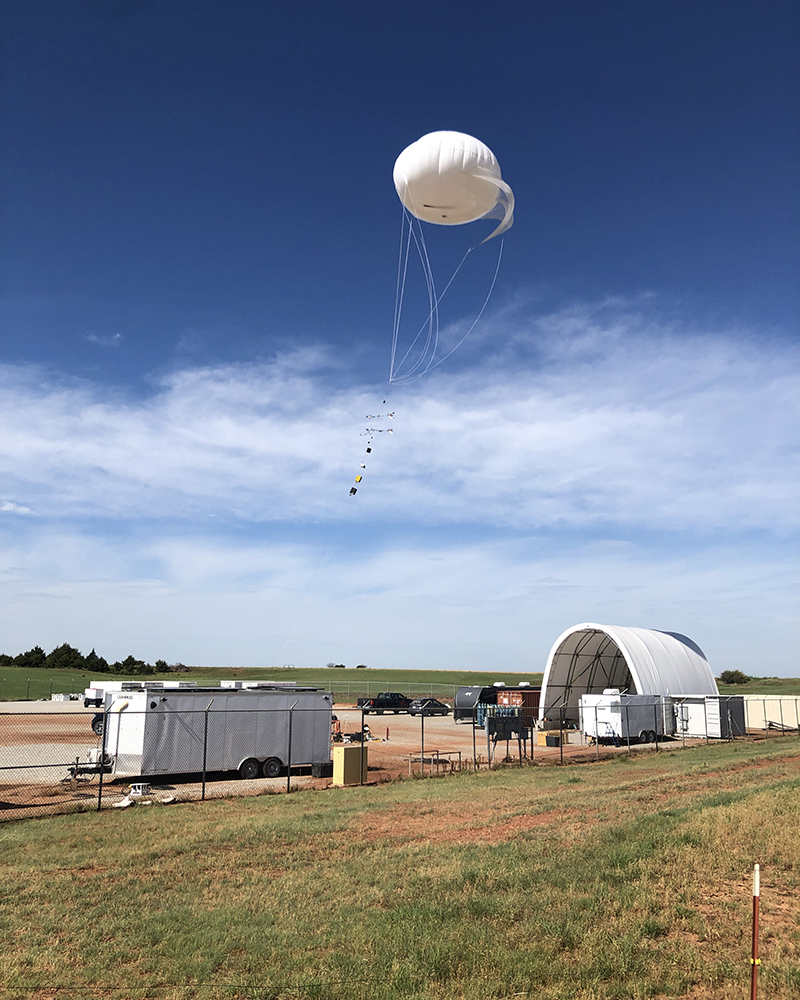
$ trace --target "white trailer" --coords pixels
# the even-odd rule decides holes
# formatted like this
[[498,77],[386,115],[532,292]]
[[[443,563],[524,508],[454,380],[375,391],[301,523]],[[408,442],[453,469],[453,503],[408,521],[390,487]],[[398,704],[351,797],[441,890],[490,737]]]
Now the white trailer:
[[84,708],[92,707],[101,708],[107,701],[110,693],[123,691],[138,691],[143,689],[154,690],[197,689],[197,681],[117,681],[95,680],[84,690]]
[[673,698],[676,723],[676,735],[691,738],[707,738],[729,739],[746,734],[744,700],[742,696],[723,696],[699,695],[677,697]]
[[331,765],[330,739],[333,695],[310,688],[275,688],[267,689],[203,688],[181,689],[146,685],[134,690],[107,690],[105,697],[106,715],[105,750],[111,757],[114,774],[149,776],[237,770],[242,778],[279,777],[290,766],[312,766],[312,773],[324,774]]
[[674,733],[675,722],[672,701],[668,696],[654,695],[626,695],[615,689],[607,689],[601,694],[582,694],[579,703],[580,729],[588,736],[598,741],[609,742],[634,742],[647,743]]

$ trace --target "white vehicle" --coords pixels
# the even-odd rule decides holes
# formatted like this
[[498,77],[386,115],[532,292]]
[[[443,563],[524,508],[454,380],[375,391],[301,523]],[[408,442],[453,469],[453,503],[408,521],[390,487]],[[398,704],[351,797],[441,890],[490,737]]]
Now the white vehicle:
[[105,733],[103,737],[104,750],[111,757],[113,773],[127,775],[180,774],[237,770],[242,778],[279,777],[289,766],[311,766],[313,775],[323,776],[332,768],[330,743],[333,694],[310,688],[177,688],[144,684],[135,689],[126,681],[126,690],[105,690]]
[[584,734],[598,741],[621,743],[633,742],[648,743],[660,738],[673,735],[675,728],[675,719],[672,700],[669,696],[625,694],[614,688],[604,690],[603,694],[582,694],[579,702],[580,727]]

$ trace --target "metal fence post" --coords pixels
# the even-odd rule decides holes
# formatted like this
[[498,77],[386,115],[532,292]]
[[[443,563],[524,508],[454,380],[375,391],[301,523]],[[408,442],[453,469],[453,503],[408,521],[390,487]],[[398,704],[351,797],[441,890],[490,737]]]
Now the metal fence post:
[[365,712],[362,707],[361,716],[361,731],[360,754],[360,767],[359,784],[363,786],[364,757],[365,735],[364,723],[365,716]]
[[[294,702],[289,711],[288,734],[287,763],[287,794],[291,792],[291,772],[292,750],[292,739],[293,713],[299,699]],[[363,746],[363,732],[362,734],[362,748]]]
[[595,733],[596,760],[599,761],[599,745],[598,714],[598,708],[596,704],[594,708],[595,720],[595,724],[594,735]]
[[704,720],[705,740],[707,745],[709,742],[708,725],[707,702],[705,697],[703,698]]
[[26,700],[30,700],[30,690],[31,678],[29,677],[28,676],[27,681]]
[[629,756],[631,753],[630,726],[629,716],[629,712],[630,706],[626,702],[625,709],[626,727],[627,745],[627,749]]
[[208,724],[208,718],[210,709],[215,699],[212,698],[204,712],[204,726],[203,749],[202,785],[201,800],[205,801],[206,785],[207,759]]
[[476,732],[477,710],[477,705],[473,705],[471,725],[472,723],[473,749],[473,769],[476,773],[478,769],[477,761],[476,744]]
[[421,731],[420,735],[421,741],[421,777],[424,777],[424,754],[425,750],[424,739],[424,722],[425,714],[424,709],[420,712],[420,721]]
[[659,736],[658,713],[658,709],[660,705],[661,699],[659,695],[659,703],[654,704],[654,722],[655,726],[654,730],[655,740],[655,749],[658,753],[659,745]]
[[107,735],[108,707],[104,707],[103,726],[103,730],[101,740],[100,769],[98,788],[98,797],[97,812],[101,810],[102,803],[103,783],[106,751]]
[[767,716],[766,703],[765,697],[762,701],[763,718],[764,724],[765,738],[768,738],[768,733],[769,733]]
[[782,696],[778,696],[780,719],[781,730],[782,736],[784,733],[784,720],[782,704]]
[[563,755],[564,722],[565,720],[564,706],[562,705],[559,710],[559,739],[560,763],[562,766],[564,762]]

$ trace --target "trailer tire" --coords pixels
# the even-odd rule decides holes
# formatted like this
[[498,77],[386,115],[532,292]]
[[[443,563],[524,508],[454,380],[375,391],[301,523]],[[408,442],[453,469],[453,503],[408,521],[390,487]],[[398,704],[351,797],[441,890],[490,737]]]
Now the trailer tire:
[[275,778],[280,777],[283,770],[283,766],[280,760],[274,757],[266,759],[263,765],[263,774],[265,778]]
[[654,743],[658,742],[657,741],[657,735],[655,731],[650,731],[649,734],[649,742]]
[[648,731],[642,731],[639,736],[639,744],[646,744],[650,742],[650,735]]
[[248,758],[239,766],[239,775],[242,780],[251,780],[260,776],[261,768],[259,761],[253,758]]

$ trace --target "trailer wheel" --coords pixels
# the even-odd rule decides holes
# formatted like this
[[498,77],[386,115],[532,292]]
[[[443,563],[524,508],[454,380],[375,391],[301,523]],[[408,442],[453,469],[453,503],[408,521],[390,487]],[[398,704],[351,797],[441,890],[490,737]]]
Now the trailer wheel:
[[639,744],[647,744],[650,740],[650,736],[648,731],[642,731],[639,736]]
[[251,780],[260,776],[261,768],[259,761],[253,758],[248,758],[239,766],[239,774],[241,779],[246,780]]
[[283,768],[281,761],[278,759],[273,757],[266,760],[263,765],[263,774],[265,778],[276,778],[281,775]]
[[655,731],[650,731],[649,734],[649,742],[653,743],[657,742],[657,735]]

